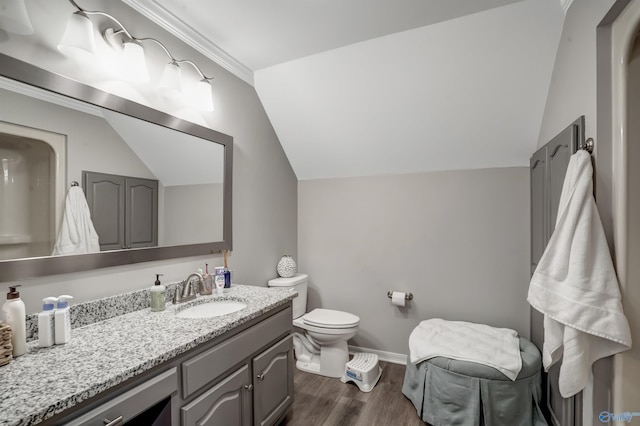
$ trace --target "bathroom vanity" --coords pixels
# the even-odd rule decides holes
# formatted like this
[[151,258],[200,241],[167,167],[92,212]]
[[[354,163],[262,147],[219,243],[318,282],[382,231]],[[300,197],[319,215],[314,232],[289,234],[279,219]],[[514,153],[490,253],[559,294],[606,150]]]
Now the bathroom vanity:
[[[119,425],[123,424],[190,425],[222,424],[227,425],[274,425],[282,418],[293,399],[293,366],[291,301],[298,293],[250,286],[235,286],[222,296],[208,296],[182,305],[170,305],[164,312],[152,312],[147,308],[75,329],[69,344],[39,349],[32,343],[27,354],[0,369],[2,388],[0,392],[0,425]],[[175,314],[195,303],[206,303],[218,299],[243,301],[248,307],[237,312],[212,318],[180,318]]]

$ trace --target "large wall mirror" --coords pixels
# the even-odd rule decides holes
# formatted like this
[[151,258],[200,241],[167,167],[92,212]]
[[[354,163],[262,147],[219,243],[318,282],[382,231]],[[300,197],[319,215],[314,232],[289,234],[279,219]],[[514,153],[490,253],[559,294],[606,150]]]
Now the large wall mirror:
[[[229,136],[175,117],[49,72],[0,53],[0,216],[0,282],[149,261],[210,254],[231,249],[231,204],[233,139]],[[153,243],[137,245],[125,242],[110,245],[102,240],[100,252],[81,254],[57,254],[53,250],[62,222],[67,193],[76,182],[87,192],[88,176],[103,176],[157,182],[153,200],[155,239]],[[100,213],[131,210],[119,202],[89,204]],[[127,227],[128,234],[136,224],[120,215],[114,223]],[[127,203],[141,205],[139,199]],[[143,228],[149,223],[142,219]]]

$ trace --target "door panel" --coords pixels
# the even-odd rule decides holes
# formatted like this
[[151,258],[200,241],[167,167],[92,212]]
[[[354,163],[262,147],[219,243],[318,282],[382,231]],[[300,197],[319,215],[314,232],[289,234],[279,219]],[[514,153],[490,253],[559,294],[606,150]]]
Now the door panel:
[[[555,226],[563,184],[570,158],[584,142],[584,117],[580,117],[534,154],[530,161],[531,191],[531,273],[533,273]],[[545,403],[545,414],[553,425],[570,426],[582,425],[582,394],[566,399],[560,396],[558,385],[560,362],[551,367],[548,374],[543,374],[543,399]],[[532,342],[542,351],[544,335],[544,316],[531,307],[531,317],[530,334]]]
[[121,176],[85,171],[83,174],[83,184],[94,227],[99,237],[99,242],[101,251],[110,250],[117,250],[125,248],[124,232],[125,230],[125,178]]
[[126,234],[127,248],[131,248],[150,247],[157,246],[158,238],[158,181],[154,180],[134,178],[126,178],[127,203],[126,208]]

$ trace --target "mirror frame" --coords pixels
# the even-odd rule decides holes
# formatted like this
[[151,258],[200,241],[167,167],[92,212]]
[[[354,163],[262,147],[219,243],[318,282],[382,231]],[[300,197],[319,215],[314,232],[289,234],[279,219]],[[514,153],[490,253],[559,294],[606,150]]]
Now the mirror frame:
[[68,273],[87,271],[95,269],[154,261],[212,254],[232,249],[232,189],[233,137],[181,119],[151,108],[103,91],[68,78],[45,70],[15,58],[0,53],[0,76],[29,85],[162,126],[222,145],[224,149],[223,214],[223,240],[209,243],[121,250],[77,255],[37,257],[12,260],[0,260],[0,282],[19,280]]

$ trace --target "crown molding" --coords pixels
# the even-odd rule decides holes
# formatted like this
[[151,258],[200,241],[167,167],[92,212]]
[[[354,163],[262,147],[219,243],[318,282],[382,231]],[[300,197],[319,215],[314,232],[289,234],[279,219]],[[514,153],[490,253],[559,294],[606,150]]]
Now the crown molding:
[[153,0],[123,0],[123,2],[148,18],[155,23],[195,49],[225,69],[252,86],[254,85],[254,76],[253,71],[241,63],[174,15],[158,4]]

